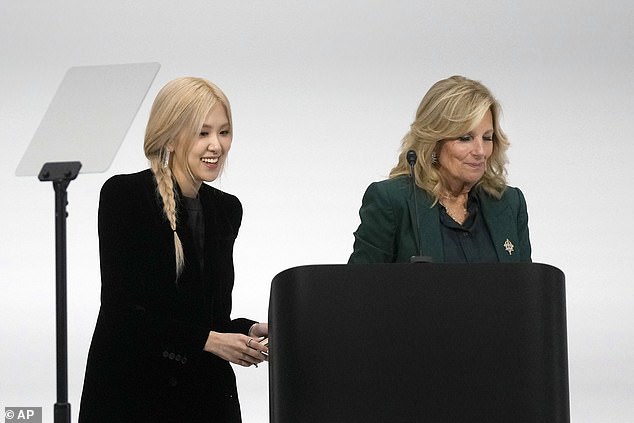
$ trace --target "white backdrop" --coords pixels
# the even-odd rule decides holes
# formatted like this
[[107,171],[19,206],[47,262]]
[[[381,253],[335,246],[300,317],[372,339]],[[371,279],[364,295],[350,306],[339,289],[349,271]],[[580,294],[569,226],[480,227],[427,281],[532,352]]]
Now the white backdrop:
[[[295,265],[345,262],[350,254],[362,195],[368,183],[384,178],[395,161],[400,139],[407,130],[420,99],[433,82],[457,73],[485,82],[498,97],[504,110],[503,125],[511,140],[509,175],[511,184],[522,188],[528,201],[534,261],[552,264],[566,272],[567,284],[571,411],[573,422],[631,422],[634,418],[634,350],[632,265],[634,229],[632,117],[634,110],[634,5],[631,1],[535,0],[530,2],[450,1],[225,1],[193,0],[170,1],[0,0],[0,178],[2,182],[0,269],[0,409],[10,406],[43,406],[45,421],[52,421],[52,406],[55,402],[54,193],[51,184],[13,174],[64,75],[70,66],[158,61],[163,65],[111,168],[104,174],[81,174],[69,187],[68,249],[69,385],[73,422],[77,418],[85,361],[99,305],[99,279],[96,225],[98,191],[110,175],[146,168],[141,139],[152,99],[165,82],[181,75],[206,76],[228,94],[233,107],[235,131],[229,166],[216,186],[239,196],[246,210],[236,249],[236,281],[234,315],[266,320],[270,282],[278,272]],[[268,368],[236,369],[245,422],[268,422]]]

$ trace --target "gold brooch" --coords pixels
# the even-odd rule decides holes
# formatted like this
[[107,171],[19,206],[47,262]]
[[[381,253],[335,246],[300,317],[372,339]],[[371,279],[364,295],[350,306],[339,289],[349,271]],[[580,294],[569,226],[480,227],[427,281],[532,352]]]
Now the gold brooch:
[[505,249],[509,254],[511,256],[514,250],[514,246],[508,238],[507,238],[504,243],[503,245]]

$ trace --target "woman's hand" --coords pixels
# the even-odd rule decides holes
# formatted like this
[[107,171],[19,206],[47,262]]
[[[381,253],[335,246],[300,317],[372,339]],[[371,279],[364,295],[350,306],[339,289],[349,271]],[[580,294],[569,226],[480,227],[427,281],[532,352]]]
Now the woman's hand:
[[[247,367],[261,363],[267,357],[262,353],[268,353],[268,347],[259,343],[264,338],[258,337],[256,338],[241,334],[233,333],[225,333],[210,331],[204,350],[232,363]],[[253,336],[257,333],[262,333],[251,330]],[[266,333],[268,333],[268,326],[266,326]]]

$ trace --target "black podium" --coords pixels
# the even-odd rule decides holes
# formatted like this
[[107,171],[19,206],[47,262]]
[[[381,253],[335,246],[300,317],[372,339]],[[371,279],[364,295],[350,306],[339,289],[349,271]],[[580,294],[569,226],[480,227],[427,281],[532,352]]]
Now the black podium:
[[269,363],[271,423],[348,422],[569,422],[568,376],[564,276],[560,270],[544,264],[517,264],[394,264],[318,265],[293,268],[278,274],[272,281],[269,311],[271,357]]

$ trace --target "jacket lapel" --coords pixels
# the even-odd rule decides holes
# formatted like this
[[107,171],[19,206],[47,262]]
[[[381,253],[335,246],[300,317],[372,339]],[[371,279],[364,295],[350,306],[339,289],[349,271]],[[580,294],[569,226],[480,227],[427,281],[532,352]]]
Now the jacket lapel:
[[517,237],[517,230],[513,223],[516,221],[511,208],[507,201],[493,199],[488,194],[481,190],[479,194],[481,208],[484,219],[487,226],[499,260],[501,262],[519,262],[520,256],[515,248],[520,245],[520,241]]

